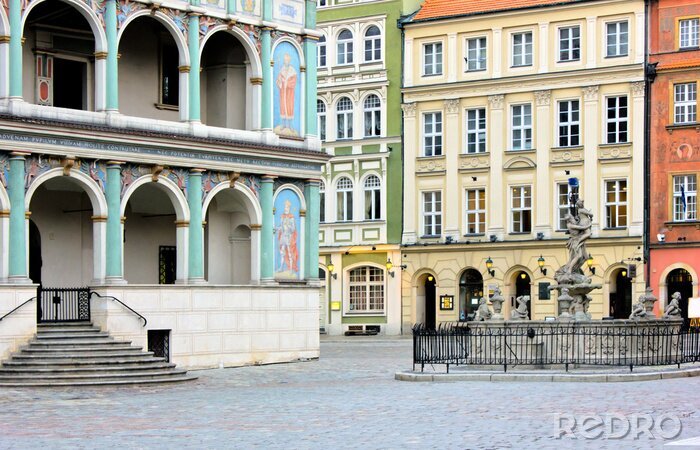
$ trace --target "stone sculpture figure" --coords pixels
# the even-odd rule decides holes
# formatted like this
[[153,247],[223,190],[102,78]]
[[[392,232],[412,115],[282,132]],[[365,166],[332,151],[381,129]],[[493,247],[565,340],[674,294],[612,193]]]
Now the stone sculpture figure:
[[529,320],[528,309],[528,304],[530,300],[530,296],[524,295],[525,296],[520,296],[516,298],[517,308],[511,312],[511,320]]
[[591,211],[584,208],[584,204],[582,199],[577,199],[576,206],[578,213],[576,217],[571,214],[566,215],[567,228],[570,236],[566,244],[569,252],[569,261],[559,269],[555,275],[555,279],[561,284],[577,284],[591,282],[589,278],[585,277],[581,268],[585,263],[588,258],[588,254],[586,250],[585,243],[591,236],[592,219],[593,215]]
[[664,313],[663,318],[682,318],[682,313],[679,303],[681,299],[681,295],[680,292],[674,292],[672,296],[671,300]]
[[493,306],[493,314],[490,320],[503,320],[504,318],[502,314],[502,305],[505,300],[502,295],[500,288],[496,287],[493,294],[491,298],[491,302]]
[[487,304],[486,298],[480,297],[479,304],[476,316],[476,321],[483,321],[491,319],[492,313]]
[[646,309],[642,300],[641,296],[636,303],[632,307],[632,311],[628,319],[641,319],[646,318],[647,314]]

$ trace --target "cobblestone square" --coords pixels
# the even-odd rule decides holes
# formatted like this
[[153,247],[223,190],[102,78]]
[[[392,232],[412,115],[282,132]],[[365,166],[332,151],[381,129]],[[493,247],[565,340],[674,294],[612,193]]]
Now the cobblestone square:
[[0,447],[6,449],[53,448],[474,448],[568,448],[572,447],[609,448],[662,448],[666,442],[647,438],[591,441],[555,438],[555,413],[588,414],[676,414],[684,427],[678,439],[700,436],[700,401],[694,396],[700,388],[700,378],[618,383],[513,383],[499,382],[415,383],[394,381],[394,372],[411,368],[411,340],[405,339],[357,338],[322,340],[322,359],[291,364],[197,371],[198,381],[170,386],[109,388],[0,389]]

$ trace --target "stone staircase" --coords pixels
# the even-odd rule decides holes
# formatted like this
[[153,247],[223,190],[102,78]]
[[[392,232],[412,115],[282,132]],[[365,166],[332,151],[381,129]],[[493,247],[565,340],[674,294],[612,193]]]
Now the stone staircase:
[[179,369],[161,357],[155,357],[152,352],[147,352],[128,341],[116,340],[90,323],[82,322],[65,322],[54,324],[39,324],[34,338],[0,366],[0,387],[45,386],[83,386],[167,383],[193,380],[198,377],[189,374],[183,369]]

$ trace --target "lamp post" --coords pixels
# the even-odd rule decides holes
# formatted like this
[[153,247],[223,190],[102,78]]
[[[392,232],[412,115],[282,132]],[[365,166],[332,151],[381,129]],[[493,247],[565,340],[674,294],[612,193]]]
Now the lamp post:
[[327,268],[330,274],[333,279],[337,279],[337,273],[334,272],[335,267],[333,263],[331,261],[327,266]]
[[392,278],[395,277],[395,273],[392,271],[393,265],[390,258],[388,258],[386,263],[385,265],[387,272]]
[[569,197],[570,203],[570,211],[573,217],[577,217],[578,215],[577,208],[576,204],[579,198],[579,181],[577,177],[572,177],[568,179],[568,184],[571,192]]
[[593,267],[593,266],[595,262],[594,258],[589,253],[588,259],[587,257],[586,263],[591,273],[591,274],[595,274],[595,267]]
[[545,260],[543,256],[542,255],[537,259],[538,266],[542,274],[546,276],[547,274],[547,270],[548,269],[544,268],[545,262]]
[[495,275],[495,270],[493,270],[493,262],[491,258],[489,256],[485,263],[486,265],[487,270],[491,277],[494,277]]

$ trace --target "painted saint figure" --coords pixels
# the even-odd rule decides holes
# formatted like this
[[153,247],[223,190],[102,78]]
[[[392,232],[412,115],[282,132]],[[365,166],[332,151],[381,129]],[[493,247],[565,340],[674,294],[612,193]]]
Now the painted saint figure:
[[287,199],[284,203],[284,213],[280,215],[280,221],[277,233],[279,257],[278,272],[283,272],[287,271],[295,273],[299,271],[298,266],[297,233],[296,224],[296,219],[294,215],[291,211],[291,202]]
[[276,84],[279,91],[279,112],[281,121],[281,125],[283,134],[290,134],[297,135],[296,131],[294,131],[293,124],[295,113],[295,91],[297,80],[297,71],[291,64],[291,56],[286,52],[283,57],[283,65],[277,77]]

